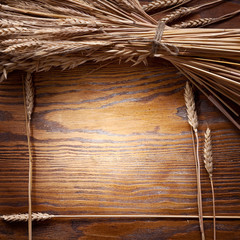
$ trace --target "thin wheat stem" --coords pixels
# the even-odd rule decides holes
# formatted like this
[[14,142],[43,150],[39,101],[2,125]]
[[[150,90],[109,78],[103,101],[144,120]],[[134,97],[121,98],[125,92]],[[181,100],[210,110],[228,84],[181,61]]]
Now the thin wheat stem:
[[214,240],[216,240],[216,216],[215,201],[215,194],[214,189],[213,180],[211,176],[209,176],[210,178],[211,187],[212,195],[213,213],[213,226],[214,236]]
[[32,159],[31,139],[31,117],[33,109],[33,95],[34,97],[32,78],[31,73],[27,73],[24,84],[23,83],[24,98],[24,102],[26,129],[27,140],[29,157],[29,166],[28,187],[28,216],[29,214],[28,223],[28,236],[29,240],[32,240],[32,167],[33,162]]
[[197,179],[197,199],[198,211],[198,215],[200,228],[201,230],[201,225],[200,210],[199,210],[201,205],[199,193],[199,189],[198,176],[199,173],[198,172],[199,166],[197,158],[197,154],[196,145],[195,136],[194,134],[195,132],[191,126],[192,143],[193,145],[193,150],[195,162],[196,173]]
[[197,170],[197,186],[198,192],[199,206],[198,211],[199,209],[199,216],[200,228],[202,239],[203,240],[205,240],[204,228],[203,221],[203,216],[202,201],[201,184],[201,179],[200,166],[199,149],[199,141],[198,132],[196,128],[194,131],[195,132],[196,142],[196,149],[197,165],[198,165]]
[[26,125],[27,131],[28,151],[29,149],[29,174],[28,191],[28,211],[29,217],[28,222],[29,240],[33,239],[32,238],[32,158],[31,143],[30,139],[31,133],[30,121],[28,120]]
[[191,126],[191,132],[192,140],[193,150],[195,162],[196,172],[197,174],[197,162],[196,149],[195,140],[193,128]]
[[205,168],[208,173],[211,185],[212,196],[213,208],[213,224],[214,240],[216,240],[216,219],[215,214],[216,216],[215,209],[215,198],[213,180],[212,176],[213,172],[213,164],[212,149],[211,132],[211,131],[208,127],[205,133],[204,151],[204,158]]

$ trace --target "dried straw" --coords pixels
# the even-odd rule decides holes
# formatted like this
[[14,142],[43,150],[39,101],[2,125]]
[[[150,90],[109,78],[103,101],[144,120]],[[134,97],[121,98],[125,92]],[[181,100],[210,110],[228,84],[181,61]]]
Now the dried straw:
[[[26,0],[22,1],[12,0],[4,0],[0,7],[0,23],[3,27],[0,30],[0,71],[1,75],[0,80],[6,79],[9,72],[17,69],[29,72],[40,71],[47,71],[53,67],[60,67],[64,69],[74,68],[88,61],[100,62],[117,60],[131,62],[135,65],[142,62],[146,64],[149,57],[159,57],[168,60],[180,70],[191,81],[200,88],[206,95],[210,96],[213,102],[220,101],[223,111],[230,110],[228,118],[234,122],[233,114],[238,115],[222,97],[222,95],[227,98],[235,104],[240,105],[239,82],[240,70],[238,69],[240,52],[240,29],[190,29],[174,29],[162,26],[160,30],[157,22],[151,16],[147,15],[137,0],[120,0],[116,1],[108,0],[85,1],[69,0],[59,2],[55,0]],[[159,35],[156,41],[155,36]]]

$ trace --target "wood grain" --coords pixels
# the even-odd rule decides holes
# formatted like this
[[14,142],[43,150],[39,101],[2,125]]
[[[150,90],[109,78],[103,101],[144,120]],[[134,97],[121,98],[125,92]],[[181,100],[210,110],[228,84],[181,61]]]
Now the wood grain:
[[[68,239],[95,240],[103,240],[107,239],[114,240],[118,239],[129,240],[141,239],[160,240],[169,240],[167,239],[176,240],[195,239],[199,239],[198,224],[196,220],[183,221],[173,220],[175,221],[167,220],[162,221],[134,220],[96,220],[91,221],[87,220],[83,221],[74,220],[62,221],[42,222],[37,224],[33,224],[34,232],[33,239],[39,240],[46,239],[59,239],[64,240]],[[240,222],[228,221],[221,221],[217,223],[217,239],[222,240],[230,239],[235,240],[239,240],[239,234]],[[27,239],[27,224],[12,224],[12,229],[4,223],[1,226],[0,238],[4,240],[23,240]],[[212,221],[205,221],[205,225],[206,239],[212,239]]]
[[[33,178],[33,211],[59,214],[197,214],[196,189],[196,180],[190,129],[186,119],[183,95],[183,89],[186,79],[168,62],[157,60],[150,60],[148,66],[141,65],[133,67],[127,64],[110,63],[106,66],[93,63],[86,64],[79,68],[68,71],[52,70],[46,73],[38,73],[34,75],[36,95],[36,104],[32,122],[34,163]],[[22,72],[15,72],[9,75],[9,79],[0,85],[0,172],[0,214],[27,213],[28,154],[25,127],[22,88]],[[55,239],[63,240],[69,239],[200,239],[199,227],[196,220],[157,220],[143,219],[139,220],[107,219],[81,220],[74,219],[70,220],[53,220],[33,225],[33,237],[40,240]],[[212,129],[213,139],[214,173],[213,177],[215,185],[217,215],[240,215],[240,135],[238,130],[201,94],[196,93],[197,106],[200,122],[201,148],[203,144],[203,133],[208,125]],[[240,239],[240,221],[225,221],[217,220],[217,239]],[[27,224],[8,224],[0,221],[0,239],[27,239]],[[203,210],[205,215],[211,215],[211,191],[208,176],[202,163]],[[212,239],[212,221],[206,220],[205,224],[207,239]]]

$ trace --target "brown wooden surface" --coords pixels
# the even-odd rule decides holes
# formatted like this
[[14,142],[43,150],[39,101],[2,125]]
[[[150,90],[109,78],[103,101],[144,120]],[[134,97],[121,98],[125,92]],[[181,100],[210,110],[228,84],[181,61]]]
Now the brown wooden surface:
[[[190,129],[187,123],[183,97],[185,78],[178,73],[175,68],[166,62],[152,59],[147,67],[142,65],[134,67],[126,64],[111,63],[107,66],[89,63],[79,68],[68,71],[52,70],[46,73],[38,73],[34,75],[36,94],[36,105],[32,123],[34,160],[33,199],[33,211],[57,214],[182,214],[197,215],[195,170]],[[28,155],[26,138],[22,92],[22,72],[16,72],[9,75],[9,79],[1,84],[0,91],[0,214],[25,213],[27,208]],[[200,239],[198,220],[166,219],[128,219],[82,220],[72,219],[70,220],[52,220],[42,223],[33,223],[33,239],[45,240],[92,239],[175,239]],[[200,125],[201,147],[203,142],[203,132],[208,125],[213,131],[214,177],[217,215],[240,215],[240,135],[238,130],[213,106],[200,94],[196,93]],[[13,224],[0,221],[0,240],[27,239],[27,224],[17,223]],[[217,239],[240,239],[240,221],[217,220]],[[202,165],[202,184],[204,215],[211,215],[211,192],[207,173]],[[238,6],[235,0],[213,9],[202,12],[201,16],[217,16]],[[239,16],[225,23],[217,24],[213,27],[239,27]],[[205,224],[207,239],[212,239],[212,221],[206,220]]]

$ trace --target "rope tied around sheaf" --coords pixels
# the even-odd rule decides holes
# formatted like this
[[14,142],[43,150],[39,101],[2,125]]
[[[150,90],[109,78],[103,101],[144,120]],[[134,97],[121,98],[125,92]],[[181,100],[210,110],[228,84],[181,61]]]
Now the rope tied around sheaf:
[[159,48],[161,48],[163,49],[172,55],[177,56],[179,54],[179,50],[175,45],[167,43],[163,43],[162,41],[162,37],[165,27],[165,23],[161,21],[159,21],[156,29],[156,33],[154,39],[152,43],[152,53],[154,57],[156,55]]

